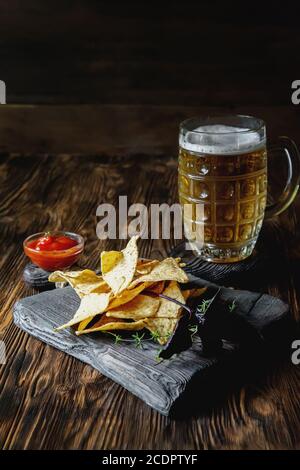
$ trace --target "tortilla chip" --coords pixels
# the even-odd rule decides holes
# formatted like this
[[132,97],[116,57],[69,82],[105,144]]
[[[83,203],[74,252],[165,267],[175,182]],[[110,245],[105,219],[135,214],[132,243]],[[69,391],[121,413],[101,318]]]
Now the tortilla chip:
[[82,331],[77,331],[76,334],[79,335],[99,331],[123,330],[132,330],[137,331],[142,329],[146,326],[143,319],[136,321],[131,322],[121,321],[116,318],[109,318],[104,314],[97,323],[90,328]]
[[143,260],[139,259],[137,265],[135,275],[137,276],[142,275],[149,274],[156,265],[160,263],[159,262],[158,260]]
[[104,293],[109,291],[109,287],[102,277],[102,276],[97,275],[94,271],[87,269],[79,271],[71,271],[67,272],[57,271],[54,272],[49,275],[49,282],[62,282],[66,281],[73,287],[80,298],[91,293]]
[[102,273],[106,273],[113,269],[123,258],[123,253],[118,251],[110,251],[108,252],[104,251],[105,255],[102,257],[101,255],[101,267]]
[[191,298],[194,298],[202,296],[202,295],[207,289],[207,287],[202,287],[204,288],[198,288],[186,289],[181,291],[183,296],[186,301]]
[[[110,302],[107,308],[107,311],[114,309],[130,302],[149,286],[151,286],[151,283],[143,283],[138,285],[135,289],[127,290],[123,291],[118,297],[111,297]],[[90,317],[82,321],[78,326],[77,331],[83,331],[93,318],[93,316]]]
[[165,285],[165,281],[159,281],[159,282],[151,284],[146,290],[148,291],[146,292],[156,293],[154,294],[159,294],[163,292]]
[[136,286],[140,282],[153,282],[173,280],[182,283],[188,282],[188,278],[186,273],[178,266],[178,264],[174,258],[167,258],[160,262],[155,266],[153,268],[149,274],[143,275],[134,280],[129,286],[129,290]]
[[92,293],[82,297],[80,305],[72,320],[65,324],[57,328],[56,327],[56,331],[78,324],[84,320],[91,319],[95,316],[106,311],[109,304],[110,297],[110,293],[103,293],[99,294],[95,293]]
[[[161,298],[160,306],[156,314],[156,317],[173,318],[179,318],[182,312],[182,307],[175,303],[167,299]],[[177,281],[171,281],[169,285],[164,289],[163,294],[167,296],[177,300],[185,305],[185,300],[179,287]]]
[[182,294],[185,301],[188,299],[191,294],[191,289],[186,289],[182,291]]
[[172,334],[175,329],[178,319],[176,318],[148,318],[144,320],[145,326],[148,330],[152,332],[156,336],[159,343],[163,345],[167,342],[169,338]]
[[[134,236],[129,241],[125,249],[120,252],[113,251],[109,252],[103,251],[101,254],[101,260],[102,274],[103,278],[111,288],[115,295],[119,294],[127,288],[133,279],[138,261],[138,253],[136,241],[138,237]],[[115,254],[119,252],[119,255]]]
[[194,288],[189,291],[190,292],[188,298],[194,298],[202,296],[207,289],[207,287],[202,287],[204,288]]
[[[149,283],[143,283],[138,285],[137,284],[136,288],[130,290],[126,290],[122,292],[119,296],[115,297],[111,297],[110,300],[109,304],[106,310],[109,311],[116,308],[121,306],[130,302],[136,297],[144,290],[153,284]],[[93,318],[93,316],[91,316],[80,323],[77,329],[79,331],[83,331]]]
[[115,297],[112,298],[108,307],[108,310],[118,307],[129,302],[134,299],[134,298],[144,290],[153,284],[151,283],[144,282],[144,283],[139,284],[133,289],[123,291],[119,296]]
[[124,305],[119,308],[115,308],[107,312],[106,315],[108,317],[131,319],[135,320],[150,317],[154,317],[159,307],[160,303],[160,299],[151,297],[146,295],[139,295],[131,301]]
[[80,322],[77,328],[77,331],[81,331],[85,329],[87,325],[91,322],[94,317],[88,317],[88,318]]
[[91,328],[103,326],[107,324],[113,323],[115,322],[119,322],[119,320],[114,318],[108,318],[106,313],[104,314],[102,314],[100,318],[94,324]]

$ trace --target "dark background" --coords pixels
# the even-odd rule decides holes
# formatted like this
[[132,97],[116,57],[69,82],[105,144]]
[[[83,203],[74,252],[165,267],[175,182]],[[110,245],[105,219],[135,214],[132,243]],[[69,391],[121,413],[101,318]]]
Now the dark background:
[[[25,334],[12,324],[12,309],[16,300],[34,293],[21,279],[26,262],[21,241],[34,232],[52,229],[68,229],[82,234],[87,241],[82,266],[97,268],[100,250],[121,247],[96,239],[96,206],[103,202],[117,204],[119,195],[129,195],[129,203],[174,202],[177,198],[178,124],[192,115],[225,112],[252,114],[266,120],[269,143],[279,135],[289,135],[299,144],[300,107],[291,103],[291,82],[300,78],[299,13],[295,3],[285,1],[193,2],[117,1],[0,0],[0,77],[7,85],[7,105],[0,105],[0,338],[7,346],[8,364],[0,370],[0,446],[6,449],[100,449],[266,449],[299,448],[300,424],[298,395],[300,371],[290,363],[277,365],[260,381],[247,380],[245,385],[219,405],[190,420],[174,421],[159,415],[135,397],[97,372]],[[299,196],[287,212],[267,224],[262,244],[270,254],[270,272],[263,276],[254,275],[247,289],[259,290],[279,297],[290,304],[293,318],[299,322],[300,285]],[[142,240],[140,248],[141,257],[165,256],[174,248],[172,240]],[[281,189],[284,183],[285,161],[282,157],[280,171],[272,172]],[[231,383],[229,379],[218,382],[217,392],[221,393]],[[200,406],[205,408],[201,395]]]
[[7,84],[7,103],[37,103],[58,104],[91,103],[213,106],[252,105],[291,105],[291,82],[299,77],[300,48],[299,15],[296,2],[279,1],[255,2],[250,0],[237,2],[191,1],[174,2],[124,1],[26,0],[1,0],[0,5],[0,77]]

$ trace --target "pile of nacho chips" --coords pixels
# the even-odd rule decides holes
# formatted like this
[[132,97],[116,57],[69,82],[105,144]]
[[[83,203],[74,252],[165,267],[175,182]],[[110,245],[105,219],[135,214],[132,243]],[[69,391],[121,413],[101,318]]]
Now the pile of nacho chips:
[[168,258],[161,261],[155,260],[142,260],[138,258],[137,237],[132,237],[124,250],[120,251],[101,252],[101,265],[102,275],[98,275],[93,271],[89,270],[64,272],[58,271],[52,273],[48,279],[53,282],[62,282],[67,281],[75,290],[81,300],[80,305],[72,320],[56,329],[60,330],[67,327],[75,326],[77,335],[98,331],[135,330],[149,329],[160,344],[165,344],[175,328],[178,320],[182,314],[182,307],[172,301],[159,297],[158,294],[163,294],[184,304],[190,292],[186,291],[182,292],[179,284],[188,282],[187,274],[180,268],[180,259]]

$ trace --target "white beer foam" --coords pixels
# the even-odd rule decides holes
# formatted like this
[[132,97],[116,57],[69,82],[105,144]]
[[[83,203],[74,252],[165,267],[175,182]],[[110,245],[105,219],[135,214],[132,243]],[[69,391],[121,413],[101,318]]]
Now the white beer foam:
[[185,135],[186,136],[180,135],[179,143],[182,148],[196,153],[228,155],[247,153],[251,151],[257,150],[265,145],[265,137],[261,136],[258,132],[252,131],[248,128],[235,127],[226,125],[217,125],[207,125],[198,127],[191,131],[187,131]]

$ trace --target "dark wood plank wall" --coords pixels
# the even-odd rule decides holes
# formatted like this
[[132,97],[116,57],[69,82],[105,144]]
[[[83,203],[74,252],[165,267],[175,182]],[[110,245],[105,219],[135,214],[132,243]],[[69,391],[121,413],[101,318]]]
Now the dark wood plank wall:
[[[132,201],[176,200],[176,160],[158,156],[176,153],[178,123],[186,116],[220,110],[255,114],[267,120],[270,138],[284,132],[299,142],[299,108],[291,103],[291,81],[300,78],[300,55],[299,20],[296,9],[288,0],[256,3],[250,0],[232,3],[207,1],[189,2],[102,1],[32,0],[0,0],[0,78],[7,83],[7,102],[31,106],[0,106],[0,152],[18,152],[22,155],[1,155],[0,188],[1,202],[0,238],[2,243],[0,304],[1,308],[0,337],[8,344],[8,367],[0,369],[3,386],[0,404],[0,443],[2,448],[110,448],[196,449],[209,448],[272,449],[299,447],[299,370],[290,364],[279,366],[259,383],[249,384],[215,408],[192,420],[173,421],[159,415],[100,374],[36,341],[12,326],[11,310],[15,300],[30,293],[20,278],[26,261],[20,244],[26,233],[53,227],[63,227],[79,231],[89,239],[83,262],[93,268],[97,266],[100,249],[105,248],[95,237],[95,204],[105,200],[113,202],[119,194],[128,193]],[[265,291],[290,302],[294,318],[299,318],[299,266],[298,227],[299,199],[274,225],[270,233],[274,256],[280,267],[275,273],[276,281],[268,276],[258,287]],[[158,252],[165,255],[172,247],[159,241],[156,245],[142,244],[141,255],[147,257]],[[137,155],[127,159],[114,157],[129,153]],[[87,158],[68,156],[72,152],[85,154]],[[90,154],[107,154],[102,160]],[[58,152],[68,153],[53,157]],[[140,158],[141,152],[149,157]]]
[[112,103],[170,105],[221,106],[244,105],[291,105],[291,81],[299,78],[300,46],[299,23],[295,3],[278,1],[266,2],[235,2],[187,1],[183,2],[101,1],[54,0],[50,1],[29,0],[25,2],[0,0],[0,78],[7,83],[7,103]]
[[267,129],[269,140],[274,140],[280,135],[286,135],[295,140],[300,147],[300,106],[257,106],[249,105],[224,107],[198,106],[176,106],[110,105],[82,105],[74,105],[0,106],[0,152],[16,152],[24,154],[56,153],[72,153],[90,155],[120,155],[124,156],[135,154],[162,155],[177,155],[178,149],[178,126],[181,121],[191,116],[212,114],[220,112],[225,113],[229,112],[249,114],[262,118],[267,124]]

